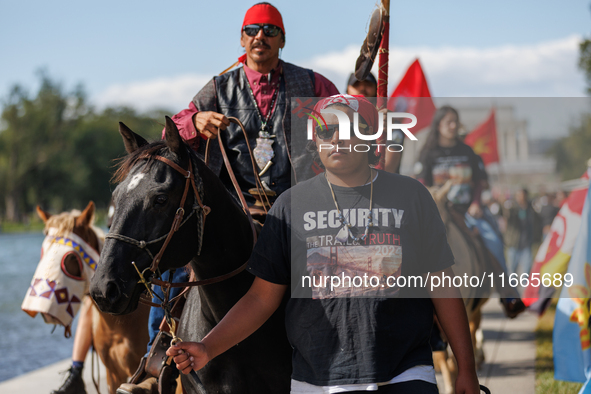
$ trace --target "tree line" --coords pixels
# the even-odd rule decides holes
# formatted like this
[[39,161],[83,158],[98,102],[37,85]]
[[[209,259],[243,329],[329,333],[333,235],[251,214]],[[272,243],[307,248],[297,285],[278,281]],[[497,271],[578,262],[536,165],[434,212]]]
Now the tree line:
[[[571,127],[569,135],[560,139],[551,149],[550,154],[557,160],[557,170],[561,175],[563,180],[567,180],[579,178],[586,170],[588,161],[591,157],[591,112],[582,116],[578,123]],[[582,40],[579,46],[579,69],[584,73],[587,85],[586,93],[591,96],[591,39],[587,38]]]
[[100,209],[108,205],[114,185],[110,183],[116,159],[126,155],[118,129],[118,122],[123,122],[132,129],[151,139],[160,139],[164,115],[169,113],[163,110],[142,114],[128,107],[111,107],[99,110],[90,105],[81,85],[68,92],[57,82],[42,72],[40,78],[40,87],[36,95],[31,96],[19,85],[14,86],[2,103],[2,112],[0,120],[0,221],[18,222],[24,220],[39,205],[52,212],[82,208],[92,199]]

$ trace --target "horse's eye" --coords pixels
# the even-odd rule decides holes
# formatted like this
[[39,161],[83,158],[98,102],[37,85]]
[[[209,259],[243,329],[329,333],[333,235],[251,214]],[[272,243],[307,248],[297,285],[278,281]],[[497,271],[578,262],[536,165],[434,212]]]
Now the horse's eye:
[[158,195],[155,200],[156,204],[164,205],[167,201],[167,196],[165,195]]

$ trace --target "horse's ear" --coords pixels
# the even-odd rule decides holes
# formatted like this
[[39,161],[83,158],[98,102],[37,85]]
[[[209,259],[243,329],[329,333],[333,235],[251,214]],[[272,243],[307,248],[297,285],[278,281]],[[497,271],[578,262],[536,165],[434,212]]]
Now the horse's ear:
[[81,214],[81,215],[76,218],[76,226],[85,227],[89,227],[93,221],[95,209],[95,205],[93,201],[90,201],[86,208],[85,209]]
[[170,150],[170,151],[175,153],[179,155],[183,155],[186,150],[182,148],[183,142],[176,125],[170,117],[166,116],[166,120],[165,133],[166,144]]
[[130,129],[123,123],[119,121],[119,131],[123,138],[124,145],[127,152],[130,154],[137,150],[140,147],[149,143],[143,138],[139,135],[135,133]]
[[38,215],[43,221],[45,223],[48,221],[51,216],[52,215],[45,211],[39,206],[36,207],[36,208]]

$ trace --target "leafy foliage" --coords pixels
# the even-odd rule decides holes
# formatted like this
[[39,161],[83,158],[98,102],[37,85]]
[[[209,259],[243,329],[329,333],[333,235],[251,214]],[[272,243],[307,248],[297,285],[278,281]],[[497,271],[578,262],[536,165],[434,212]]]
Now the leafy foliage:
[[[556,158],[558,171],[565,180],[578,178],[584,173],[587,168],[587,163],[591,156],[591,114],[585,114],[581,119],[578,125],[571,127],[569,135],[561,139],[554,145],[549,153]],[[591,39],[584,39],[580,44],[579,63],[579,67],[585,74],[588,86],[587,93],[591,96]]]
[[10,221],[21,220],[38,205],[54,211],[83,207],[92,199],[100,207],[105,207],[109,202],[112,186],[110,182],[114,161],[125,153],[118,130],[118,122],[122,122],[152,139],[160,139],[164,110],[142,116],[129,108],[108,108],[99,112],[89,105],[82,86],[78,86],[71,92],[65,92],[60,85],[41,72],[41,86],[35,97],[31,97],[18,85],[13,88],[4,102],[0,123],[0,216]]
[[578,178],[584,173],[587,168],[587,163],[591,156],[591,114],[586,114],[581,119],[579,124],[571,128],[568,136],[560,139],[551,149],[550,152],[556,159],[557,163],[557,169],[565,180]]

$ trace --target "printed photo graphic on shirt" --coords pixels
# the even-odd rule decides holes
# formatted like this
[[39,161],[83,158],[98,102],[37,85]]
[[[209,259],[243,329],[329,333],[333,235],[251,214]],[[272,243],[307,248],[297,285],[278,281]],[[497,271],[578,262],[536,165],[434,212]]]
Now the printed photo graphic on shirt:
[[472,173],[472,169],[467,159],[463,157],[452,156],[438,159],[433,168],[433,184],[439,186],[445,184],[448,180],[452,180],[452,185],[448,194],[448,200],[455,204],[469,204],[472,199],[472,191],[471,187]]
[[302,277],[302,285],[312,289],[312,298],[318,299],[329,298],[357,297],[396,297],[399,289],[396,285],[396,279],[401,275],[402,249],[399,236],[394,233],[371,234],[365,241],[355,241],[344,244],[331,235],[310,237],[306,239],[307,251],[306,266],[307,276]]

